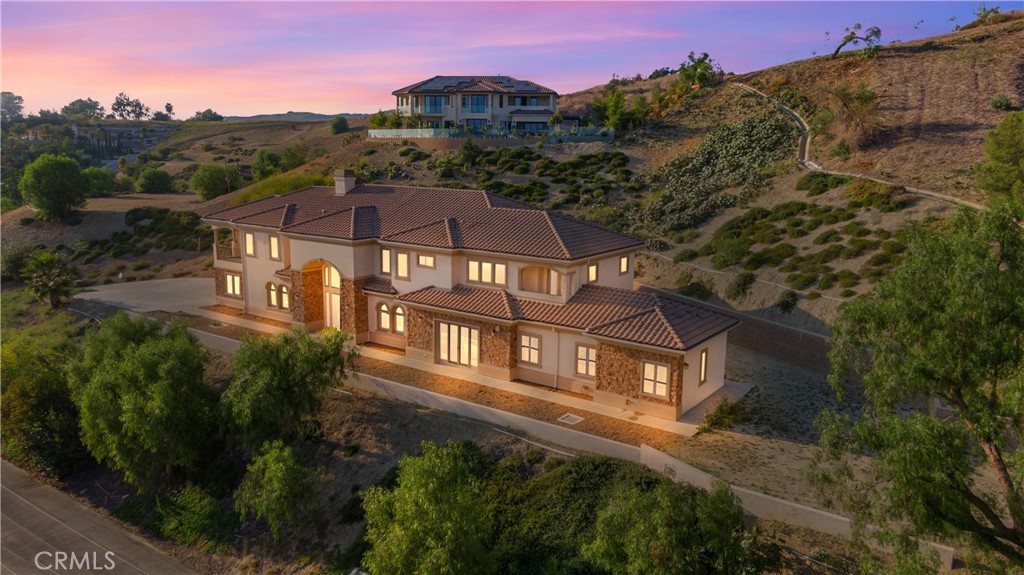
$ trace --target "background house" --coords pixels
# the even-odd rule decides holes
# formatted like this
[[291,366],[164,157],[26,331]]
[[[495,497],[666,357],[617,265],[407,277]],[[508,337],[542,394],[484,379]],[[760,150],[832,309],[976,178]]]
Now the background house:
[[437,76],[394,91],[396,99],[396,110],[407,116],[417,116],[422,118],[422,127],[443,128],[461,127],[479,130],[490,128],[533,133],[548,132],[550,118],[557,110],[558,95],[555,91],[530,81],[519,80],[508,76]]

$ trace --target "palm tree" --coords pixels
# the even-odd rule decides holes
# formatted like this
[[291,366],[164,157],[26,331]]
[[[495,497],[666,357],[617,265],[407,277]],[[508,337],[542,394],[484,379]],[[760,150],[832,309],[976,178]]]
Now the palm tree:
[[74,270],[62,256],[54,252],[41,252],[31,257],[24,270],[24,276],[28,289],[42,301],[47,301],[52,308],[57,308],[61,306],[64,298],[71,295],[71,289],[76,280],[76,274]]

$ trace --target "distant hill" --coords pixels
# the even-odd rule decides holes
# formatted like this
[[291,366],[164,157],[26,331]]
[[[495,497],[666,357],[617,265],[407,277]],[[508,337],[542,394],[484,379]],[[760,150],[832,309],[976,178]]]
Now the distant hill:
[[224,120],[235,122],[258,121],[281,121],[310,122],[327,121],[339,116],[343,116],[351,120],[368,118],[371,114],[359,113],[342,113],[331,115],[320,114],[307,112],[290,112],[275,114],[263,114],[251,116],[225,116]]

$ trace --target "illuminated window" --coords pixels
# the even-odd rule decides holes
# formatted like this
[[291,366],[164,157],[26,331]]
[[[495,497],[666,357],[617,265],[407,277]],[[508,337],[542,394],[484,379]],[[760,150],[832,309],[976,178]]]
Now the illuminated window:
[[405,334],[405,313],[403,308],[399,306],[394,309],[394,332],[400,334]]
[[244,239],[245,255],[250,256],[255,256],[255,241],[253,233],[246,232],[244,235]]
[[700,351],[700,357],[699,384],[703,384],[707,382],[708,354],[708,347]]
[[397,255],[396,270],[396,274],[399,279],[409,279],[409,254],[405,252],[398,252]]
[[275,284],[270,283],[267,284],[268,298],[268,307],[278,307],[278,290]]
[[242,297],[241,286],[241,275],[229,273],[226,276],[226,291],[227,295],[239,297]]
[[471,282],[494,285],[506,285],[507,280],[506,276],[507,270],[506,264],[474,260],[469,260],[469,265],[468,278]]
[[474,367],[478,366],[479,348],[479,329],[445,322],[438,322],[438,336],[437,347],[439,360],[449,363]]
[[435,256],[431,255],[418,254],[417,259],[417,264],[419,267],[430,268],[432,269],[435,268]]
[[645,394],[652,395],[664,398],[668,398],[668,391],[669,369],[667,365],[653,362],[643,361],[643,391]]
[[280,299],[281,303],[280,307],[284,310],[289,310],[290,306],[289,291],[287,286],[282,285],[280,288]]
[[619,271],[620,275],[628,273],[629,269],[629,256],[621,256],[619,263]]
[[269,244],[270,258],[273,260],[280,260],[279,237],[271,235],[269,239]]
[[378,329],[384,331],[390,331],[391,327],[391,317],[389,307],[383,303],[378,306]]
[[381,273],[385,275],[391,275],[391,250],[387,248],[381,248]]
[[590,283],[596,282],[598,278],[598,264],[593,263],[588,265],[587,272],[587,282]]
[[575,374],[592,377],[596,377],[596,348],[591,346],[579,344],[576,348],[576,363]]

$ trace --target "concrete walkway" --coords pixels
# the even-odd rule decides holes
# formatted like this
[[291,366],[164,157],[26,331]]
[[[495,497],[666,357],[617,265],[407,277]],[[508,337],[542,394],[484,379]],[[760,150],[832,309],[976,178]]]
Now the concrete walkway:
[[2,480],[2,510],[0,520],[0,573],[6,575],[39,573],[60,574],[75,574],[96,572],[130,575],[196,575],[191,570],[139,537],[52,487],[36,482],[24,471],[4,460],[0,469]]
[[[687,437],[694,435],[705,414],[715,406],[722,396],[734,401],[749,393],[752,385],[728,381],[724,387],[689,411],[679,421],[671,421],[604,404],[542,386],[512,382],[485,376],[461,368],[438,365],[375,349],[364,347],[360,350],[364,356],[410,367],[561,405],[577,411],[584,411],[635,423]],[[76,299],[99,302],[141,313],[150,311],[183,312],[216,320],[226,324],[236,325],[269,333],[277,333],[283,329],[246,319],[201,309],[215,303],[213,279],[205,278],[182,278],[104,285],[76,295]],[[202,331],[192,330],[203,345],[222,352],[233,353],[240,346],[236,340]]]

